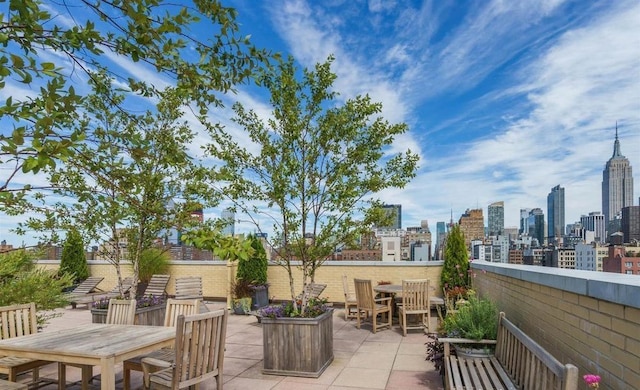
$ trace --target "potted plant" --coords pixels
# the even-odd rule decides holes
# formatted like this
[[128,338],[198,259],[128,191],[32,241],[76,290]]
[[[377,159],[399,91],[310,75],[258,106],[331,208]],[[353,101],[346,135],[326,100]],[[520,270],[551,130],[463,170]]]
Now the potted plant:
[[268,305],[269,301],[267,277],[268,263],[266,252],[263,246],[262,242],[258,236],[254,234],[250,234],[247,239],[252,249],[251,254],[245,259],[238,259],[237,278],[250,282],[251,294],[251,310],[255,310]]
[[[286,324],[281,324],[285,317],[262,318],[264,350],[263,373],[318,377],[333,359],[331,309],[311,310],[316,304],[304,287],[314,282],[318,268],[341,247],[352,245],[364,234],[374,227],[388,224],[393,216],[384,212],[381,202],[372,195],[389,188],[404,187],[415,175],[418,156],[409,151],[392,154],[393,139],[408,130],[405,124],[391,124],[380,117],[381,105],[370,101],[369,96],[359,96],[342,102],[335,99],[338,94],[332,89],[336,76],[331,71],[332,58],[300,73],[291,57],[257,75],[258,82],[267,88],[273,105],[273,112],[268,122],[262,121],[262,116],[238,103],[234,104],[235,122],[248,133],[240,139],[220,128],[211,134],[216,141],[206,149],[211,156],[221,161],[224,166],[214,169],[209,176],[216,177],[225,185],[222,191],[235,201],[235,211],[244,213],[261,233],[266,226],[274,231],[268,241],[274,254],[271,262],[284,268],[289,278],[290,305]],[[281,358],[281,354],[279,337],[286,339],[287,358]],[[309,366],[300,365],[317,356],[325,360]],[[308,331],[312,324],[319,326],[316,330]],[[291,329],[286,335],[281,327]]]
[[[492,344],[487,344],[485,340],[496,340],[497,336],[498,320],[499,312],[496,305],[491,301],[487,299],[477,297],[474,293],[469,293],[467,299],[463,302],[458,302],[454,310],[450,310],[446,315],[443,322],[443,328],[448,338],[466,339],[465,342],[454,343],[454,347],[457,355],[471,357],[475,354],[485,355],[493,352]],[[475,344],[470,340],[477,341]]]
[[252,286],[250,282],[243,279],[237,278],[232,285],[233,303],[233,309],[235,314],[248,314],[251,310],[252,297],[253,291]]

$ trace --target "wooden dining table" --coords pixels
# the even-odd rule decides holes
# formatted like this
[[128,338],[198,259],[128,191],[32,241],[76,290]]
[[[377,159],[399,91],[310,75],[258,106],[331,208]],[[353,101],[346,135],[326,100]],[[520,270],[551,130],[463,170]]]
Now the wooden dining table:
[[0,356],[5,355],[38,359],[56,362],[83,364],[99,366],[101,371],[101,390],[115,390],[115,365],[127,359],[173,345],[176,331],[174,327],[167,327],[132,325],[91,324],[79,327],[69,328],[48,332],[43,332],[15,338],[0,340]]

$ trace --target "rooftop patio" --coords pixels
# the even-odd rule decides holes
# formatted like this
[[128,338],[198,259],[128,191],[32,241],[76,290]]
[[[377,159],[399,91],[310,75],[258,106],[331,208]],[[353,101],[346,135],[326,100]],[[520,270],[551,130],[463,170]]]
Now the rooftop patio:
[[[343,309],[335,309],[334,314],[334,360],[318,379],[267,375],[262,375],[262,328],[254,316],[230,315],[227,332],[224,368],[224,389],[229,390],[250,389],[254,390],[271,389],[277,390],[296,389],[322,390],[329,389],[443,389],[442,382],[439,375],[435,372],[431,363],[425,360],[426,349],[424,344],[427,340],[423,332],[415,330],[403,338],[400,327],[396,326],[390,330],[380,330],[374,335],[371,331],[371,324],[365,323],[360,330],[356,328],[355,320],[345,321]],[[91,323],[91,312],[86,309],[73,309],[69,308],[59,311],[63,315],[50,321],[44,332]],[[79,368],[67,367],[68,389],[80,389],[80,372]],[[58,378],[55,365],[48,365],[41,372],[42,377]],[[133,388],[141,388],[142,378],[140,373],[132,372]],[[206,304],[213,310],[225,307],[224,302],[210,302]],[[205,390],[216,388],[215,379],[200,388]],[[117,368],[117,378],[122,378],[122,368],[119,364]],[[41,389],[56,389],[56,385],[46,385]],[[122,382],[118,381],[117,387],[122,389]],[[98,373],[100,368],[94,367],[94,373]],[[99,389],[99,382],[93,383]]]

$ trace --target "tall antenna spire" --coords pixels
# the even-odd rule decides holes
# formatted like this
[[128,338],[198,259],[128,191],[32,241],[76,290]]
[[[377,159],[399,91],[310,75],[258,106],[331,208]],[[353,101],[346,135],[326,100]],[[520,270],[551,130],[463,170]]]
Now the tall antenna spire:
[[618,137],[618,125],[616,120],[615,139],[614,144],[614,148],[612,158],[620,157],[624,158],[625,157],[621,154],[620,147],[620,143]]

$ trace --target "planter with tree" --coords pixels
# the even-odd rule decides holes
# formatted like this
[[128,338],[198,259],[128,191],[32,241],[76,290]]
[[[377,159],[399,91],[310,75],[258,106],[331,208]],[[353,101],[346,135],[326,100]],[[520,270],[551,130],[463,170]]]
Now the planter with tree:
[[232,305],[234,313],[243,315],[247,314],[251,311],[253,290],[251,287],[251,283],[244,279],[236,278],[232,285],[233,299]]
[[[337,249],[354,244],[359,236],[376,225],[389,222],[390,217],[382,209],[382,202],[372,196],[385,189],[402,187],[414,177],[418,157],[409,151],[392,155],[393,139],[408,130],[406,124],[390,124],[380,117],[381,105],[373,102],[366,96],[357,96],[340,104],[332,87],[336,77],[330,70],[333,57],[318,65],[298,73],[292,57],[258,75],[258,82],[267,88],[270,94],[273,111],[269,119],[264,121],[256,112],[238,103],[234,105],[235,122],[245,130],[247,138],[236,138],[230,133],[212,133],[214,143],[207,148],[208,153],[223,162],[224,166],[213,170],[210,176],[228,184],[223,191],[235,202],[234,211],[246,214],[261,234],[267,228],[274,230],[269,240],[275,255],[271,261],[285,269],[289,278],[290,299],[286,317],[266,314],[273,309],[270,305],[261,310],[264,342],[264,373],[318,377],[333,359],[331,309],[308,296],[305,286],[315,281],[316,271]],[[297,327],[318,326],[316,331],[285,331]],[[300,271],[301,279],[295,277],[296,269]]]
[[248,281],[250,284],[252,304],[251,305],[251,311],[268,305],[269,301],[267,277],[268,263],[266,252],[261,241],[257,235],[251,234],[246,239],[248,240],[252,249],[252,253],[245,259],[238,259],[237,279]]

